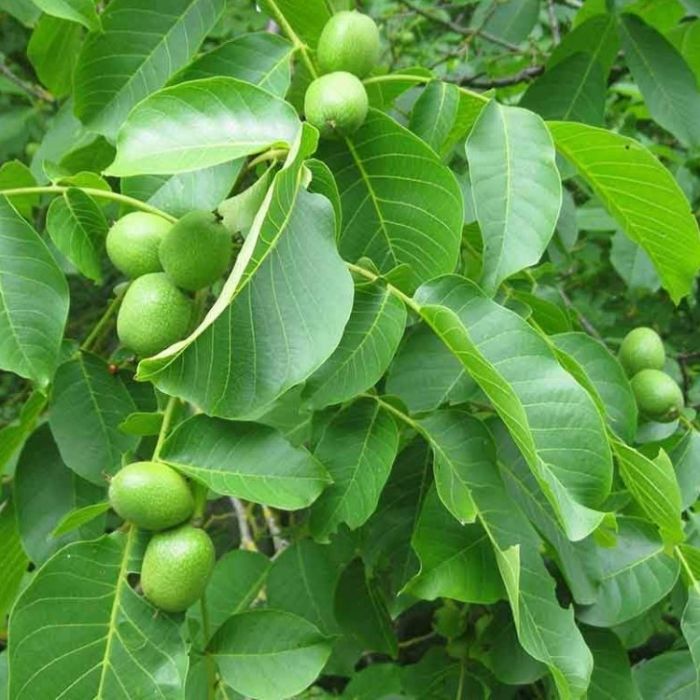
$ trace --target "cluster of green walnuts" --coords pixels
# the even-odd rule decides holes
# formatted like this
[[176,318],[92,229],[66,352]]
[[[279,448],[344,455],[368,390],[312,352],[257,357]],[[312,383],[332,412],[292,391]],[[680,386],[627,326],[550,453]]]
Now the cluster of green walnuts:
[[153,605],[167,612],[175,613],[184,611],[201,597],[214,567],[215,559],[214,545],[205,531],[190,524],[195,508],[194,498],[187,480],[178,472],[166,464],[152,461],[134,462],[122,468],[111,480],[109,488],[109,502],[114,511],[134,526],[153,533],[147,545],[142,563],[140,581],[144,595]]
[[679,386],[663,369],[666,357],[662,340],[653,329],[646,327],[639,327],[627,334],[620,347],[619,356],[620,361],[627,374],[631,379],[631,384],[638,407],[642,416],[648,419],[660,422],[669,422],[678,418],[684,406],[683,394]]
[[117,319],[117,333],[122,344],[140,356],[154,355],[186,336],[195,320],[193,299],[187,294],[208,287],[220,278],[229,267],[232,254],[232,236],[211,212],[194,211],[187,214],[174,224],[155,214],[144,212],[129,213],[115,222],[108,234],[106,242],[107,253],[114,266],[132,280],[123,297]]
[[353,11],[342,11],[335,14],[325,25],[320,36],[317,49],[317,59],[323,75],[311,82],[305,94],[304,109],[306,120],[320,130],[321,138],[332,138],[349,135],[361,127],[366,118],[368,109],[368,97],[364,86],[360,79],[366,76],[378,61],[380,49],[379,31],[377,25],[369,16]]

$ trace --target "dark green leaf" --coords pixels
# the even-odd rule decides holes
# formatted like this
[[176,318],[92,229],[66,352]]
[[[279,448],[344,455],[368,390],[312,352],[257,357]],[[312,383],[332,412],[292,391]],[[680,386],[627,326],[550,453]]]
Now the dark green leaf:
[[594,657],[594,667],[588,696],[589,700],[639,700],[639,693],[633,680],[628,656],[618,637],[610,630],[589,628],[584,635]]
[[285,34],[296,37],[311,47],[315,47],[321,32],[332,13],[328,3],[324,0],[306,0],[302,4],[295,0],[262,0],[261,6],[280,26]]
[[700,496],[700,471],[697,467],[700,462],[700,434],[694,430],[689,430],[683,438],[670,450],[669,455],[673,463],[681,495],[681,506],[683,510],[691,506]]
[[182,472],[220,494],[233,496],[283,509],[292,510],[308,506],[330,481],[322,465],[303,448],[292,447],[277,431],[266,426],[250,423],[235,423],[198,414],[182,423],[166,441],[161,452],[161,458]]
[[[36,181],[31,171],[25,164],[18,160],[14,160],[3,163],[0,167],[0,190],[6,189],[30,187],[36,186]],[[38,194],[29,194],[13,196],[9,199],[15,207],[25,218],[30,219],[33,207],[38,205],[39,201]]]
[[31,379],[42,386],[49,384],[55,370],[68,311],[68,289],[66,281],[45,243],[5,197],[0,196],[0,339],[0,368]]
[[642,247],[618,231],[613,237],[610,253],[610,260],[614,268],[623,279],[629,288],[634,291],[647,291],[652,293],[657,292],[661,285],[658,275],[649,256]]
[[0,579],[0,629],[4,628],[4,622],[7,614],[14,602],[21,584],[22,579],[26,573],[29,562],[23,548],[15,516],[15,510],[12,502],[6,502],[0,508],[0,570],[4,573]]
[[633,677],[641,695],[642,700],[657,700],[661,698],[666,698],[670,700],[697,700],[696,669],[690,653],[686,651],[669,651],[636,665],[633,670]]
[[431,81],[426,87],[414,105],[408,127],[438,154],[442,154],[444,146],[454,126],[458,112],[460,97],[460,90],[456,85],[442,81]]
[[55,527],[51,534],[52,537],[59,537],[64,534],[72,531],[93,520],[109,510],[110,506],[109,502],[105,501],[76,508],[66,514]]

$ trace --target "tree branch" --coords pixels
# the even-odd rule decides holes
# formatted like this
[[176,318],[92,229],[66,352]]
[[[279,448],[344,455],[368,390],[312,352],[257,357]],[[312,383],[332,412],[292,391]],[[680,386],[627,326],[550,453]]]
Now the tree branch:
[[544,72],[544,66],[531,66],[522,70],[515,75],[487,80],[482,80],[475,78],[462,80],[460,84],[483,89],[487,89],[510,86],[535,78]]
[[25,80],[15,74],[6,63],[0,61],[0,74],[31,96],[43,101],[50,102],[55,102],[54,96],[42,87]]
[[520,52],[519,46],[501,38],[482,30],[463,27],[459,24],[450,20],[439,17],[414,4],[411,0],[399,0],[399,2],[410,9],[417,14],[435,23],[445,27],[456,33],[460,34],[466,37],[478,36],[485,40],[503,47],[513,52]]

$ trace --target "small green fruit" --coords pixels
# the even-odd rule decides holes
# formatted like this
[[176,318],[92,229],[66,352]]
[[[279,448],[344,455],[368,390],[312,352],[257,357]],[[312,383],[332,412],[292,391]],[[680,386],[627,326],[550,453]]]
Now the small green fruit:
[[198,290],[210,285],[221,277],[228,268],[232,252],[232,242],[230,234],[211,212],[193,211],[182,217],[170,230],[160,243],[159,254],[161,263],[165,272],[178,287],[192,291]]
[[317,56],[322,72],[346,71],[360,77],[366,76],[378,61],[380,50],[379,28],[370,17],[355,11],[341,11],[332,16],[325,25],[319,38]]
[[641,413],[654,420],[661,422],[669,422],[677,418],[684,405],[683,395],[679,386],[670,376],[656,369],[643,369],[632,378],[631,383],[636,400]]
[[359,129],[366,119],[368,108],[368,99],[364,86],[358,78],[348,72],[336,72],[322,76],[311,83],[306,91],[304,109],[307,121],[318,128],[322,138],[332,138],[338,135],[345,136]]
[[619,354],[619,359],[628,376],[632,377],[642,370],[647,369],[661,370],[664,366],[665,358],[665,351],[661,338],[653,329],[646,327],[638,327],[627,334],[620,347]]
[[181,292],[164,273],[151,273],[142,276],[133,281],[125,293],[117,319],[117,333],[122,344],[140,356],[149,356],[157,353],[184,337],[189,329],[193,311],[192,301]]
[[122,468],[112,479],[109,488],[109,500],[112,507],[122,518],[131,522],[138,527],[149,530],[163,530],[178,525],[191,517],[194,509],[194,500],[189,486],[185,478],[170,466],[159,462],[144,461],[130,464]]
[[184,611],[200,598],[204,591],[215,562],[215,553],[213,543],[205,531],[186,524],[172,530],[154,534],[146,548],[141,569],[141,584],[145,597],[155,606],[167,612],[179,612]]
[[162,270],[158,254],[158,249],[163,237],[173,225],[160,216],[144,212],[134,212],[126,215],[115,222],[107,234],[106,243],[107,254],[116,268],[130,278],[136,278],[148,273],[157,272]]

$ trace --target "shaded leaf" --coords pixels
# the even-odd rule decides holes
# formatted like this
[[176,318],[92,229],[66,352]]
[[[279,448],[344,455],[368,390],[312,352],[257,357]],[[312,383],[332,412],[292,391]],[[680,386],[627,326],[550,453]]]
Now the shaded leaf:
[[39,391],[34,391],[24,403],[16,420],[3,427],[0,431],[0,475],[14,455],[34,429],[37,421],[47,402],[47,397]]
[[238,423],[197,415],[185,420],[166,440],[160,455],[161,459],[219,494],[232,496],[288,510],[303,508],[315,500],[329,481],[327,473],[321,464],[303,448],[292,447],[279,432],[270,427],[251,423]]
[[104,486],[108,475],[116,473],[122,465],[122,455],[134,450],[138,444],[138,439],[119,430],[119,425],[136,410],[136,406],[120,377],[109,372],[107,363],[96,356],[81,352],[73,359],[58,368],[52,394],[49,417],[49,423],[62,457],[68,467],[84,478],[93,483]]
[[585,638],[594,656],[594,667],[588,695],[589,700],[639,700],[639,693],[633,680],[628,656],[618,637],[611,630],[590,628],[585,631]]
[[100,29],[100,21],[96,12],[94,0],[33,0],[36,5],[49,15],[61,18],[82,24],[86,29],[94,31]]
[[68,289],[66,281],[45,243],[5,197],[0,196],[0,368],[33,380],[42,386],[49,384],[55,370],[68,311]]
[[681,495],[681,506],[684,511],[691,506],[700,496],[700,470],[696,467],[700,462],[700,434],[694,430],[689,430],[677,444],[668,452],[673,463]]
[[93,520],[109,510],[110,506],[108,500],[85,506],[76,508],[66,514],[59,522],[51,533],[51,537],[58,537],[72,531]]
[[208,650],[216,660],[222,677],[233,689],[245,695],[264,700],[275,700],[299,693],[312,683],[319,674],[330,654],[330,643],[313,624],[292,613],[269,609],[258,609],[239,613],[229,618],[213,637]]
[[460,90],[456,85],[442,81],[430,81],[413,106],[408,127],[437,153],[442,154],[443,147],[454,126],[458,111],[460,99]]
[[560,43],[555,47],[547,63],[548,67],[552,67],[562,62],[572,55],[582,52],[589,55],[591,62],[598,62],[606,78],[614,62],[619,49],[619,40],[617,34],[617,24],[615,15],[611,13],[594,16],[580,23],[570,32],[565,35]]
[[4,622],[7,614],[15,600],[23,577],[27,570],[29,560],[23,548],[15,517],[15,510],[12,502],[6,501],[0,509],[0,569],[3,573],[0,583],[0,629],[4,628]]
[[[25,164],[18,160],[13,160],[3,163],[0,167],[0,190],[16,188],[33,187],[37,184],[35,179],[31,171]],[[39,196],[35,194],[29,194],[13,196],[9,198],[13,205],[25,218],[30,219],[33,207],[39,205]]]
[[305,395],[309,396],[309,405],[316,409],[332,404],[344,402],[375,385],[383,375],[392,359],[403,334],[406,318],[406,310],[404,304],[389,292],[388,288],[374,285],[356,286],[352,312],[339,345],[331,356],[307,381]]
[[289,36],[293,35],[311,47],[315,47],[322,30],[332,13],[328,3],[323,0],[305,0],[304,4],[293,0],[262,0],[261,7],[266,12],[280,25],[285,34]]
[[640,519],[619,515],[617,539],[614,547],[597,549],[602,569],[602,577],[597,602],[578,611],[578,617],[583,621],[594,626],[607,627],[619,624],[632,619],[647,610],[669,593],[678,578],[679,564],[664,551],[664,546],[652,526]]
[[661,285],[658,275],[648,255],[641,246],[628,238],[618,230],[613,237],[610,253],[610,261],[615,269],[632,291],[647,291],[652,293],[657,292]]
[[340,411],[325,428],[314,451],[314,456],[328,471],[333,482],[320,496],[311,508],[309,525],[312,533],[317,539],[325,540],[344,522],[351,529],[355,529],[363,524],[376,509],[381,492],[389,476],[399,446],[399,432],[393,417],[372,399],[359,399]]
[[671,698],[675,700],[693,700],[697,697],[696,676],[696,669],[690,653],[686,651],[669,651],[636,665],[633,670],[633,677],[643,700],[656,700],[660,698]]

